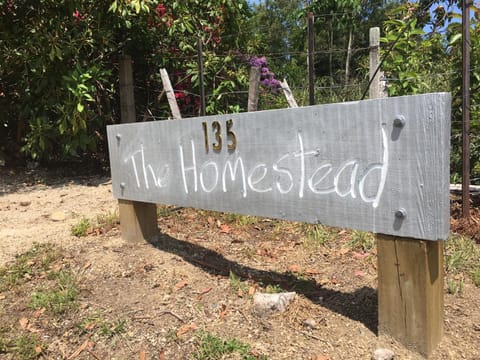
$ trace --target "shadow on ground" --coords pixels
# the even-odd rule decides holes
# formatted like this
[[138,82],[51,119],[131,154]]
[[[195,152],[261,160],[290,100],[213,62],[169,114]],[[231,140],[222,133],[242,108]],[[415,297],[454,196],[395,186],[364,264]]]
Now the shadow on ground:
[[231,272],[245,279],[250,279],[265,286],[270,285],[278,285],[288,291],[294,291],[304,296],[313,302],[332,311],[364,324],[372,333],[378,334],[378,315],[377,290],[370,287],[362,287],[351,293],[324,288],[314,280],[300,278],[291,273],[280,273],[252,268],[226,258],[222,255],[214,251],[196,244],[174,238],[165,234],[159,234],[149,242],[156,248],[180,256],[186,261],[215,275],[229,276]]

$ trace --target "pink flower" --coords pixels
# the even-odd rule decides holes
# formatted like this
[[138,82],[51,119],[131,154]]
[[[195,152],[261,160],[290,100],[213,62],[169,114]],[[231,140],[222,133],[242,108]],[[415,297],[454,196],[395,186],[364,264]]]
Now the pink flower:
[[162,3],[161,3],[157,5],[156,9],[157,15],[159,18],[163,17],[166,13],[166,9],[164,4]]
[[87,15],[88,14],[83,14],[82,16],[78,10],[77,10],[73,13],[73,17],[74,17],[76,21],[80,20],[82,21],[86,19]]

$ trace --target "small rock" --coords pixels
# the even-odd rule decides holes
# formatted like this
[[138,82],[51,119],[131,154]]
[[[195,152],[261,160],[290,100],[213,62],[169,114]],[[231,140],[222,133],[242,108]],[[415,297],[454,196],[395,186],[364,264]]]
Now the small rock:
[[59,212],[55,212],[50,215],[50,219],[53,221],[62,221],[66,219],[66,216],[64,212],[62,211],[57,211]]
[[28,206],[31,204],[31,201],[21,201],[20,204],[20,206],[25,206],[23,207]]
[[296,293],[294,292],[286,292],[284,293],[276,293],[272,294],[266,293],[255,293],[254,298],[254,311],[257,315],[262,316],[266,316],[270,315],[275,312],[284,312],[290,303],[295,299]]
[[376,350],[375,350],[371,358],[373,360],[393,360],[395,355],[393,351],[389,349],[384,348],[380,348]]
[[302,324],[306,327],[313,329],[316,329],[317,327],[317,322],[312,318],[307,318],[309,319],[305,319]]

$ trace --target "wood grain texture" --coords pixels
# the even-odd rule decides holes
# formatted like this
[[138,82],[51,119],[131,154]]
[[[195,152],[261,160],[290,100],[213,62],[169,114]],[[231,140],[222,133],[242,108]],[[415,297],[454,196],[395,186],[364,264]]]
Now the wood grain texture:
[[119,215],[122,238],[131,242],[139,242],[149,240],[150,238],[158,233],[156,206],[155,204],[119,199]]
[[162,68],[161,70],[160,68],[160,73],[163,85],[164,90],[166,94],[169,105],[172,115],[173,119],[181,119],[182,117],[176,100],[174,90],[171,84],[168,73],[167,73],[166,69]]
[[[162,121],[108,126],[108,135],[113,187],[113,193],[118,198],[145,202],[171,204],[308,222],[371,231],[378,233],[432,240],[447,239],[449,231],[449,197],[450,94],[441,93],[288,109],[194,118],[177,121]],[[402,128],[394,125],[400,115],[406,124]],[[398,216],[400,209],[405,217]]]
[[[156,206],[155,204],[119,199],[119,214],[122,231],[122,238],[127,241],[133,242],[138,241],[144,241],[148,239],[157,232]],[[134,123],[136,119],[134,96],[132,61],[130,56],[125,55],[120,58],[120,66],[119,70],[120,76],[119,80],[120,86],[121,114],[121,119],[122,123]]]
[[395,338],[407,347],[427,356],[431,354],[443,336],[444,301],[443,294],[443,242],[423,241],[382,235],[378,235],[378,284],[379,334],[386,334]]

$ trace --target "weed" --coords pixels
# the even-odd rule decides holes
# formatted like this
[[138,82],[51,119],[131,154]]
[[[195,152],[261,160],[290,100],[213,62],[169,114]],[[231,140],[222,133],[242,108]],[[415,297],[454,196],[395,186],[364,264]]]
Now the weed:
[[97,223],[96,227],[100,228],[105,232],[109,231],[110,230],[116,226],[119,220],[119,215],[118,210],[113,210],[115,211],[109,211],[108,213],[104,214],[97,215],[96,223]]
[[76,224],[71,226],[71,234],[77,237],[83,237],[87,235],[89,230],[91,226],[90,220],[84,217]]
[[101,312],[95,312],[94,314],[84,319],[80,322],[75,325],[76,328],[80,330],[81,335],[89,333],[96,333],[101,336],[109,338],[121,333],[125,332],[126,320],[121,319],[111,322],[104,320],[103,316]]
[[240,290],[245,293],[248,292],[249,287],[247,283],[246,282],[242,282],[240,277],[236,275],[231,270],[229,275],[230,281],[230,287],[231,287],[233,291],[237,292]]
[[58,282],[54,288],[46,288],[35,291],[32,295],[30,302],[29,307],[33,309],[39,309],[44,308],[46,309],[55,315],[60,315],[72,310],[76,310],[78,307],[78,291],[75,285],[75,278],[70,272],[62,271],[58,273]]
[[101,323],[99,327],[99,331],[100,335],[104,336],[109,338],[114,336],[125,332],[125,329],[126,321],[122,319],[121,319],[111,323],[105,321]]
[[[456,235],[452,235],[445,244],[445,258],[446,270],[448,274],[458,274],[470,276],[475,286],[480,287],[480,247],[475,242],[475,241],[467,237]],[[450,289],[447,282],[448,291],[450,292]]]
[[226,356],[232,354],[238,354],[242,360],[267,359],[265,356],[257,356],[252,354],[250,350],[250,346],[234,338],[226,340],[220,338],[209,333],[203,333],[203,332],[198,335],[196,343],[196,350],[193,355],[193,358],[197,360],[215,360],[226,359]]
[[362,231],[354,230],[351,235],[351,240],[347,244],[347,246],[352,248],[352,249],[360,251],[367,252],[371,250],[375,247],[375,239],[372,233]]
[[322,225],[316,224],[302,224],[302,231],[304,235],[305,239],[304,243],[308,248],[312,248],[316,249],[320,246],[326,246],[330,241],[335,239],[336,233],[332,232],[326,227]]
[[174,208],[170,206],[162,205],[157,205],[157,209],[156,214],[157,212],[157,217],[168,217],[175,213]]
[[178,340],[177,331],[175,329],[171,328],[167,331],[166,337],[167,341],[172,342],[176,342]]
[[451,278],[447,279],[447,290],[449,294],[456,295],[462,295],[463,293],[464,287],[464,283],[463,279],[456,280],[454,279],[449,279]]
[[40,357],[42,352],[42,345],[37,338],[31,335],[26,335],[18,338],[13,341],[13,344],[9,350],[15,355],[14,358],[21,360],[27,360],[36,359]]
[[6,337],[7,332],[8,334],[8,329],[0,327],[0,354],[5,353],[7,353],[8,349],[8,341]]
[[475,270],[472,271],[472,279],[475,285],[475,286],[480,287],[480,265],[478,265]]
[[274,285],[268,284],[265,288],[265,292],[268,293],[280,293],[284,292],[284,288],[283,290],[280,285],[276,284]]
[[258,218],[253,216],[236,214],[232,213],[224,213],[223,216],[225,220],[224,221],[228,223],[233,223],[239,226],[246,226],[255,224],[258,222]]
[[91,220],[87,218],[83,217],[79,222],[71,227],[71,232],[73,236],[79,237],[83,237],[87,235],[91,231],[103,233],[107,232],[116,226],[119,221],[119,215],[118,210],[114,210],[106,213],[97,215],[95,220]]
[[478,268],[478,264],[480,264],[480,247],[470,238],[457,235],[452,235],[445,245],[445,255],[446,269],[448,273],[456,274],[465,273],[472,274]]
[[61,257],[61,251],[55,248],[50,244],[40,244],[34,243],[31,249],[23,254],[17,256],[14,262],[8,266],[0,268],[0,291],[4,291],[11,288],[16,285],[20,284],[27,280],[32,279],[37,274],[47,271],[51,265]]

